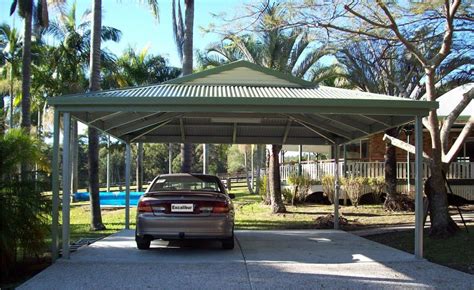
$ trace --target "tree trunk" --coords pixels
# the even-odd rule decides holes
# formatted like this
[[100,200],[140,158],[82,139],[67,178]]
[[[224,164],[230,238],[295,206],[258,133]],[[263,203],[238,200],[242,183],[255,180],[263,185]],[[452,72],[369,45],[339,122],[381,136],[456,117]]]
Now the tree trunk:
[[282,200],[280,175],[279,164],[279,153],[282,147],[281,145],[272,145],[271,150],[270,162],[269,167],[270,172],[269,173],[269,181],[270,193],[272,212],[275,213],[282,213],[287,212]]
[[[183,53],[183,58],[182,62],[183,68],[182,72],[183,76],[187,75],[192,73],[193,65],[193,35],[194,13],[194,0],[185,0],[185,26],[184,30]],[[192,144],[188,143],[184,143],[181,148],[182,168],[182,172],[187,173],[191,173],[192,163]]]
[[[396,147],[390,143],[386,142],[385,154],[384,158],[385,164],[385,173],[384,171],[387,194],[387,197],[384,204],[384,209],[392,211],[402,211],[413,210],[414,206],[413,202],[408,199],[397,192],[397,175],[396,170],[397,166],[396,157]],[[391,128],[384,133],[392,137],[398,137],[398,128]]]
[[266,170],[265,175],[266,173],[265,188],[266,190],[265,195],[264,204],[269,205],[271,204],[270,185],[270,154],[271,156],[270,150],[267,150],[267,147],[265,151],[266,155]]
[[193,145],[190,143],[183,143],[185,144],[181,144],[181,153],[182,161],[181,172],[184,173],[191,173],[192,165],[192,157]]
[[[450,236],[459,229],[449,214],[448,209],[447,191],[445,185],[445,181],[443,171],[441,143],[438,118],[436,110],[431,110],[428,119],[428,127],[431,137],[431,143],[432,151],[431,155],[432,161],[430,165],[431,172],[431,176],[425,183],[425,192],[429,200],[431,228],[430,229],[430,236],[441,238],[445,238]],[[430,102],[436,100],[434,70],[430,69],[425,70],[427,76],[426,81],[426,94]]]
[[[89,151],[88,149],[89,172],[89,187],[91,211],[91,230],[104,230],[105,226],[102,222],[99,194],[99,180],[98,176],[99,168],[99,136],[97,130],[94,128],[89,127],[88,131]],[[89,91],[96,91],[100,90],[100,66],[101,26],[101,10],[102,0],[93,0],[93,8],[92,10],[93,16],[91,40],[90,61]]]
[[72,156],[71,160],[72,164],[72,180],[71,178],[72,192],[73,194],[78,191],[79,183],[78,176],[78,125],[77,121],[73,120],[71,122],[71,155]]
[[137,191],[139,192],[143,191],[143,143],[139,142],[137,148],[137,158],[136,171],[136,175]]
[[256,178],[255,194],[260,194],[260,188],[261,178],[260,174],[262,163],[262,145],[257,145],[256,156],[256,174],[255,178]]
[[[24,16],[24,32],[23,41],[22,64],[22,101],[21,99],[22,113],[21,126],[29,135],[31,126],[30,103],[31,103],[30,98],[31,69],[31,45],[32,23],[32,16],[31,9],[25,9],[31,11],[25,11]],[[33,5],[31,1],[31,5]]]
[[14,105],[13,106],[14,100],[14,91],[13,74],[14,70],[13,63],[11,63],[10,66],[10,105],[10,110],[9,127],[12,128],[14,127],[13,119],[13,115]]
[[247,144],[244,148],[244,165],[246,177],[246,182],[248,190],[250,194],[254,194],[254,193],[251,182],[249,174],[248,163],[247,145],[248,146]]

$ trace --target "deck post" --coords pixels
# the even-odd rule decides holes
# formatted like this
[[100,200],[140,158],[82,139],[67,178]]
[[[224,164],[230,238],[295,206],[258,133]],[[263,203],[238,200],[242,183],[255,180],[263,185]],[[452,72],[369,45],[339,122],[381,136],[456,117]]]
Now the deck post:
[[131,153],[130,144],[126,142],[125,163],[125,188],[126,186],[125,193],[125,229],[129,229],[130,217],[130,182],[131,160]]
[[423,218],[424,214],[423,201],[423,144],[422,117],[416,115],[415,120],[415,247],[414,251],[415,253],[415,257],[420,259],[423,258]]
[[299,152],[298,159],[298,176],[302,176],[302,155],[303,151],[302,149],[302,145],[299,145],[298,148],[298,154]]
[[168,146],[168,173],[171,174],[172,172],[172,158],[173,154],[172,149],[172,143],[169,143]]
[[208,174],[208,164],[209,160],[208,155],[208,144],[203,144],[203,174]]
[[62,213],[62,258],[69,259],[70,255],[69,251],[70,233],[70,203],[71,181],[71,173],[70,150],[70,113],[66,112],[63,115],[63,123],[64,127],[63,140],[63,151],[62,153],[63,157],[62,164],[63,162],[62,175],[63,182]]
[[340,188],[339,179],[339,164],[338,149],[339,146],[336,142],[333,147],[334,147],[334,151],[335,169],[335,181],[334,202],[334,229],[339,229],[339,192]]
[[54,263],[57,258],[58,258],[59,238],[58,232],[59,228],[59,222],[58,224],[59,216],[59,163],[58,165],[59,159],[59,149],[60,127],[59,125],[60,121],[59,111],[55,108],[54,113],[53,145],[52,168],[52,218],[51,231],[52,239],[51,244],[52,262]]

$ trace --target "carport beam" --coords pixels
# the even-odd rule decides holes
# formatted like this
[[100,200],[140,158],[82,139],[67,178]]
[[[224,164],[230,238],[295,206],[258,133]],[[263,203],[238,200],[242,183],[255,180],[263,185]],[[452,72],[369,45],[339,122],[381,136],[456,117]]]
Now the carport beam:
[[423,144],[422,117],[416,115],[415,120],[415,248],[414,250],[416,258],[421,259],[423,258],[423,218],[424,216],[423,199]]
[[70,255],[69,250],[69,242],[70,238],[69,234],[70,228],[70,203],[71,181],[71,174],[70,151],[70,113],[66,112],[63,115],[63,123],[64,127],[63,140],[63,166],[62,170],[63,186],[63,195],[62,200],[63,204],[62,209],[62,257],[68,260]]
[[339,160],[338,154],[339,156],[338,148],[339,150],[339,146],[337,143],[332,146],[334,146],[335,172],[335,181],[334,202],[334,229],[339,229],[339,191],[340,187],[339,182]]
[[126,188],[125,197],[125,229],[129,229],[130,217],[130,181],[131,161],[131,155],[130,144],[126,142],[126,151],[125,160],[126,164],[125,169],[125,184]]

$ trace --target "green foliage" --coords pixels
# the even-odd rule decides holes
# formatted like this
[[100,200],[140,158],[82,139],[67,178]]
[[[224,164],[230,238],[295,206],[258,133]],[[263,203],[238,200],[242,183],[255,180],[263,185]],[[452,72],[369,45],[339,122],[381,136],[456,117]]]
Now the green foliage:
[[[48,232],[48,225],[50,209],[50,202],[41,192],[49,185],[42,180],[50,180],[40,172],[25,172],[20,176],[19,169],[20,165],[31,168],[37,163],[40,169],[48,169],[47,164],[43,158],[44,154],[41,151],[42,144],[19,129],[12,129],[0,137],[0,229],[0,265],[2,278],[9,275],[9,271],[15,269],[18,257],[36,257],[44,251],[45,242]],[[35,174],[38,177],[35,181]]]
[[377,177],[367,178],[367,184],[371,187],[373,194],[377,197],[378,201],[380,201],[382,193],[384,193],[386,190],[386,185],[385,178],[381,176]]
[[233,145],[229,148],[227,156],[227,163],[228,173],[234,174],[237,173],[241,173],[245,171],[244,164],[244,155],[239,149],[238,145]]
[[260,197],[261,195],[262,200],[265,200],[266,199],[267,191],[268,178],[268,174],[265,174],[261,180],[260,181],[258,185],[260,189],[259,191]]
[[292,203],[293,197],[294,197],[294,193],[288,188],[283,188],[281,192],[282,192],[282,197],[284,202],[287,203]]
[[341,180],[341,184],[343,188],[349,197],[351,201],[352,205],[356,206],[357,207],[359,203],[360,197],[362,196],[363,190],[365,186],[368,183],[367,178],[363,177],[354,177],[350,176],[352,177],[344,178],[344,177],[339,180]]
[[322,189],[323,187],[323,192],[328,198],[331,203],[334,203],[335,184],[335,180],[334,176],[330,175],[323,175],[321,179]]
[[288,179],[289,184],[294,186],[295,190],[294,188],[292,199],[291,201],[293,205],[294,204],[303,202],[311,187],[313,185],[317,183],[309,177],[311,176],[305,175],[303,175],[299,176],[295,174],[294,175],[290,175]]

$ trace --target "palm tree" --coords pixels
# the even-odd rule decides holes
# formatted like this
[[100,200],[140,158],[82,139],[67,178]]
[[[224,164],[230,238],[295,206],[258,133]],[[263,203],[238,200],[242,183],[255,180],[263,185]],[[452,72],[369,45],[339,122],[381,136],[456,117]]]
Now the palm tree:
[[[313,47],[313,41],[305,30],[297,28],[285,30],[274,24],[287,15],[287,11],[279,4],[265,6],[263,19],[258,24],[257,33],[240,35],[231,34],[227,36],[219,43],[214,44],[207,49],[206,53],[198,55],[199,62],[205,67],[222,65],[222,64],[242,59],[298,77],[314,81],[329,79],[331,75],[327,73],[327,67],[321,74],[321,68],[317,65],[319,60],[331,51],[326,47]],[[274,213],[285,211],[281,196],[280,181],[278,153],[281,149],[281,145],[272,145],[269,166],[269,179],[272,208]]]
[[[97,130],[94,128],[89,128],[88,132],[89,148],[88,152],[89,170],[89,187],[91,206],[91,230],[97,230],[106,229],[102,222],[100,207],[99,192],[99,180],[98,176],[99,158],[99,138]],[[92,13],[93,17],[92,21],[90,58],[89,75],[89,91],[97,91],[101,89],[100,86],[101,38],[102,32],[102,0],[93,0],[92,5],[93,6]],[[153,14],[157,17],[158,15],[158,10],[157,1],[149,0],[148,4],[151,9]]]
[[[108,86],[118,87],[137,86],[163,82],[175,78],[180,74],[180,70],[176,68],[168,66],[165,59],[160,56],[153,56],[148,53],[149,47],[145,47],[137,54],[135,50],[130,48],[121,56],[117,60],[114,65],[113,72],[106,77],[105,82],[108,82]],[[138,143],[137,150],[137,164],[136,169],[137,191],[142,191],[143,173],[143,147],[142,143]]]
[[[184,0],[185,6],[185,10],[184,23],[183,20],[180,1],[172,0],[172,22],[175,41],[178,53],[182,63],[182,75],[187,75],[192,73],[193,63],[193,36],[194,14],[194,0]],[[181,172],[190,172],[192,165],[192,154],[193,146],[189,143],[183,143],[181,149],[181,155],[182,161]]]
[[[97,129],[90,127],[88,129],[88,136],[89,148],[88,152],[89,174],[89,188],[91,208],[91,230],[102,230],[106,228],[102,221],[99,196],[99,181],[98,176],[99,170],[99,137]],[[102,0],[93,0],[92,17],[92,26],[91,41],[89,75],[89,91],[96,91],[100,90],[100,67],[102,19],[101,17],[102,13]]]
[[[30,103],[31,68],[31,45],[32,33],[33,15],[37,16],[35,20],[35,26],[40,27],[47,27],[49,22],[48,15],[48,6],[46,0],[38,0],[36,4],[31,0],[13,0],[10,11],[11,16],[18,8],[19,15],[24,19],[23,40],[22,63],[22,99],[21,103],[22,109],[22,114],[21,127],[29,131],[31,126]],[[64,2],[64,1],[59,0],[53,1],[56,5]]]
[[[19,62],[21,58],[21,47],[22,45],[21,38],[18,32],[14,27],[11,27],[5,23],[0,25],[0,60],[2,67],[0,70],[0,74],[3,80],[0,83],[0,94],[7,92],[10,97],[9,112],[9,127],[13,129],[13,113],[14,107],[13,105],[15,96],[16,88],[19,84],[16,80],[19,75]],[[4,109],[3,96],[1,100],[2,107]]]

